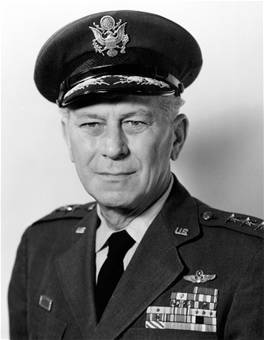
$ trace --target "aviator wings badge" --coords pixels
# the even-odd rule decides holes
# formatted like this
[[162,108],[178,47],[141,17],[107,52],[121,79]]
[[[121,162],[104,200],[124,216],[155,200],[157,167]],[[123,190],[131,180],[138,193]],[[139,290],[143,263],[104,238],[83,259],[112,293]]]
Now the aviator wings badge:
[[216,274],[204,274],[203,270],[197,270],[195,274],[196,275],[187,275],[183,277],[184,279],[185,280],[194,283],[204,283],[208,281],[214,280],[216,278]]
[[110,57],[114,57],[118,54],[118,50],[120,50],[120,53],[126,53],[125,48],[129,40],[129,36],[125,32],[125,27],[127,23],[122,23],[121,19],[116,23],[112,16],[106,15],[108,16],[103,16],[100,20],[100,25],[93,23],[94,27],[88,26],[92,31],[94,35],[94,38],[92,43],[95,50],[105,56],[104,51]]

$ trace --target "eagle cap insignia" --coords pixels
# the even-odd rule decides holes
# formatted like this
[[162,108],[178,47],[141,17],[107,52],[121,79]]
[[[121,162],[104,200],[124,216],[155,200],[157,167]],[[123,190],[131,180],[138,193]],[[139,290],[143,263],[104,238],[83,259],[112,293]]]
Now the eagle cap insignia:
[[187,275],[183,277],[184,279],[185,280],[194,283],[204,283],[208,281],[214,280],[216,278],[216,274],[204,274],[203,270],[197,270],[195,274],[196,275]]
[[100,18],[100,25],[93,23],[94,27],[88,26],[92,31],[94,35],[94,38],[92,42],[94,48],[96,52],[100,53],[103,55],[107,54],[110,57],[115,57],[118,53],[118,49],[122,54],[126,53],[126,45],[129,41],[129,37],[127,33],[126,35],[125,29],[127,22],[122,23],[121,19],[116,23],[114,17],[107,15]]

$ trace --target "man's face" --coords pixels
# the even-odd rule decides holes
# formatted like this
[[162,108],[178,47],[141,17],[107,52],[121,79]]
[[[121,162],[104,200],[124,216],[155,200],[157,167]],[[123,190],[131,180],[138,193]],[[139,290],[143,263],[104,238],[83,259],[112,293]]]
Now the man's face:
[[168,113],[161,109],[157,97],[130,96],[117,102],[100,103],[69,111],[69,116],[63,123],[65,135],[72,160],[75,164],[80,179],[86,191],[98,201],[103,206],[127,209],[135,209],[153,200],[159,196],[168,184],[170,173],[170,160],[175,139],[175,135],[172,120]]

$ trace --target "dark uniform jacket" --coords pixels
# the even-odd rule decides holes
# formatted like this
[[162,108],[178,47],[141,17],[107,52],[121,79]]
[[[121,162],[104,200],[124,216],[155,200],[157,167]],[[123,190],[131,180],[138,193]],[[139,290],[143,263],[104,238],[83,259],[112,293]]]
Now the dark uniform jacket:
[[176,180],[171,193],[161,211],[151,225],[143,238],[109,302],[99,323],[97,324],[94,301],[95,271],[95,239],[96,229],[99,223],[94,203],[78,206],[69,206],[64,209],[59,209],[35,223],[24,232],[18,251],[9,289],[10,329],[11,339],[72,340],[136,339],[236,339],[243,340],[264,339],[263,330],[263,225],[261,220],[251,217],[219,211],[211,208],[192,197],[188,193]]

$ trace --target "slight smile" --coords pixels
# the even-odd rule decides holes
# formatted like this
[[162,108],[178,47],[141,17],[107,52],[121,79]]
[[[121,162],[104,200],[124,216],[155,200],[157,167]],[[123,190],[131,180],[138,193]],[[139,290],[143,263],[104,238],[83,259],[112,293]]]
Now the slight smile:
[[96,174],[98,175],[106,178],[113,179],[117,179],[126,177],[131,175],[135,173],[135,171],[131,172],[102,172]]

